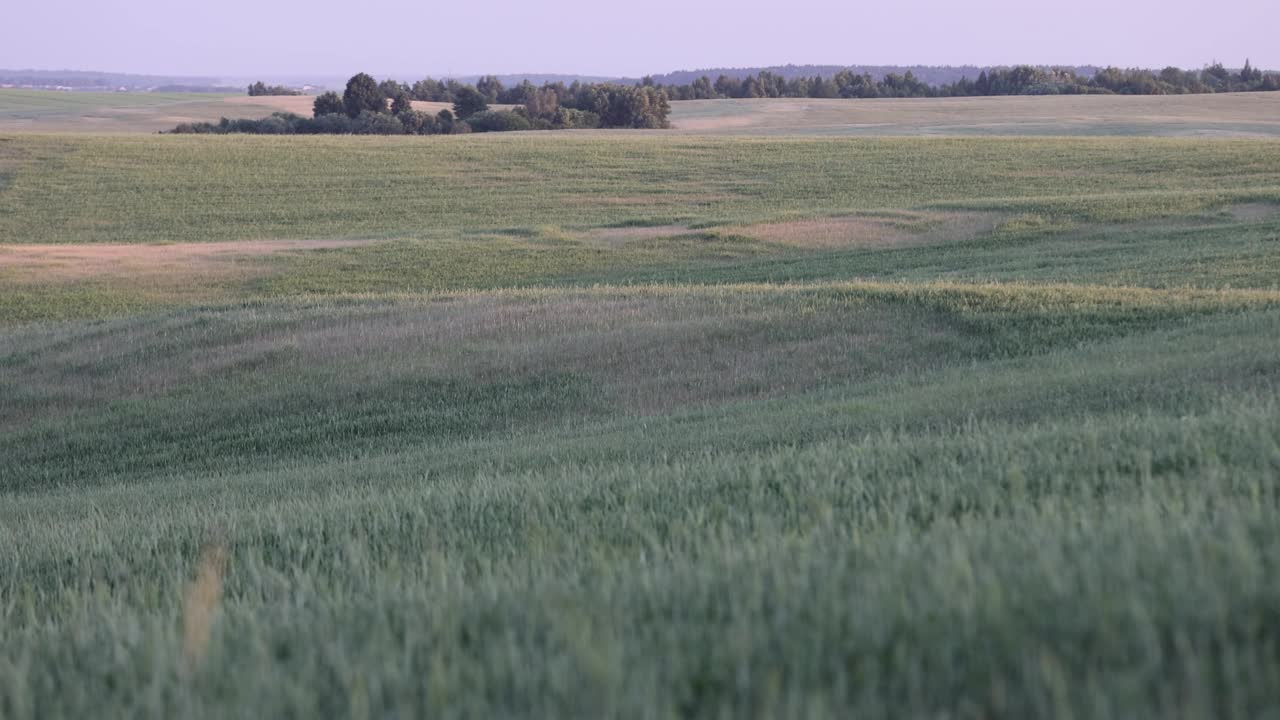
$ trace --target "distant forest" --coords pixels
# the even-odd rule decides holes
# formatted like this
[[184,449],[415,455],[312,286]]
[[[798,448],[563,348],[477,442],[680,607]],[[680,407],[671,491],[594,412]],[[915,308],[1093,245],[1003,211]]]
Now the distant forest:
[[[508,88],[497,76],[481,76],[475,84],[428,78],[409,84],[387,79],[380,83],[364,72],[350,78],[342,96],[330,91],[315,98],[312,118],[282,112],[260,120],[233,120],[179,125],[174,133],[337,134],[451,134],[475,132],[601,128],[667,128],[671,101],[736,98],[916,98],[1022,95],[1102,94],[1160,95],[1268,91],[1280,90],[1280,73],[1265,73],[1249,63],[1234,73],[1217,63],[1198,71],[1103,68],[1087,77],[1070,68],[1041,68],[1026,66],[980,70],[977,76],[939,85],[927,84],[909,70],[901,75],[891,72],[878,79],[869,74],[842,70],[829,77],[797,74],[789,78],[766,70],[737,77],[721,75],[713,82],[706,74],[688,83],[669,85],[648,76],[633,84],[550,81],[538,86],[526,80]],[[249,95],[292,94],[290,90],[258,82],[249,87]],[[451,103],[453,107],[432,115],[413,108],[413,101]],[[490,105],[509,105],[511,109],[490,109]]]
[[[634,87],[650,89],[669,101],[739,98],[895,98],[1073,94],[1191,94],[1280,90],[1280,73],[1263,73],[1247,60],[1243,68],[1234,72],[1217,63],[1200,70],[1184,70],[1172,67],[1161,70],[1106,68],[1051,68],[1027,66],[975,70],[973,78],[963,74],[954,81],[930,85],[912,70],[875,75],[844,68],[830,75],[805,76],[792,67],[787,74],[766,70],[738,75],[720,74],[714,81],[706,74],[681,84],[669,84],[650,76],[634,82]],[[548,82],[538,86],[526,80],[508,87],[496,76],[481,76],[474,84],[428,78],[409,84],[386,79],[378,86],[388,100],[403,96],[411,100],[452,103],[476,91],[489,104],[531,106],[537,116],[549,94],[560,107],[598,111],[590,95],[600,87],[628,86],[623,83]],[[960,71],[956,68],[945,68],[950,75]]]
[[[1247,61],[1242,69],[1234,72],[1217,63],[1198,71],[1170,67],[1161,70],[1106,68],[1051,68],[1022,65],[1008,68],[978,69],[951,82],[931,84],[911,70],[880,75],[843,68],[829,75],[803,75],[797,67],[786,73],[764,70],[742,74],[719,74],[715,80],[705,74],[682,83],[670,83],[654,77],[642,78],[635,85],[657,89],[671,101],[736,98],[893,98],[1073,94],[1191,94],[1280,90],[1280,73],[1264,73]],[[493,103],[521,105],[535,92],[547,88],[562,96],[575,96],[582,84],[547,83],[540,88],[527,81],[507,88],[496,76],[481,77],[474,87]],[[450,102],[464,85],[456,81],[427,78],[410,85],[384,81],[384,93],[404,93],[416,100]],[[932,69],[954,75],[961,68]]]

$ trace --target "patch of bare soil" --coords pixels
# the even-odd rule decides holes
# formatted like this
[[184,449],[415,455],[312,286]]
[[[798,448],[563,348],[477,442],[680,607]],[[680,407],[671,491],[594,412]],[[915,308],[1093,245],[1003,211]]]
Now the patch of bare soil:
[[315,98],[311,96],[244,96],[224,98],[224,102],[233,105],[248,105],[271,108],[281,112],[291,112],[296,114],[308,116],[312,114]]
[[689,228],[684,225],[667,225],[614,227],[595,228],[586,234],[587,240],[603,243],[609,245],[620,245],[635,241],[650,240],[684,234],[690,232]]
[[350,240],[285,240],[154,245],[125,244],[27,245],[0,245],[0,274],[22,280],[45,282],[74,281],[118,277],[128,277],[142,280],[226,277],[250,275],[254,270],[252,259],[290,251],[352,246],[363,242]]
[[965,212],[905,212],[879,216],[852,216],[801,220],[742,226],[732,231],[766,242],[800,248],[827,249],[848,247],[885,248],[925,245],[974,239],[992,231],[1000,218],[995,213]]

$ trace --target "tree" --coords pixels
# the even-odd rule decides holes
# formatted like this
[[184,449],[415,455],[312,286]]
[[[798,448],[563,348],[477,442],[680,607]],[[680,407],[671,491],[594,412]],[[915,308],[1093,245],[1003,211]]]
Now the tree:
[[248,96],[262,96],[267,94],[267,89],[265,83],[259,81],[252,84],[248,87]]
[[1246,59],[1245,65],[1240,74],[1241,81],[1245,83],[1254,83],[1263,79],[1263,72],[1252,67],[1250,59]]
[[591,111],[599,115],[601,127],[655,129],[669,127],[667,116],[670,111],[670,105],[664,92],[652,87],[605,84],[591,87]]
[[718,77],[713,86],[714,90],[719,97],[728,98],[737,97],[740,89],[740,82],[723,74]]
[[386,100],[377,82],[369,74],[359,73],[348,80],[343,97],[344,110],[349,117],[358,118],[363,111],[380,112],[386,112]]
[[464,120],[477,113],[488,110],[488,103],[484,96],[472,86],[464,86],[455,94],[454,113],[458,119]]
[[441,83],[431,78],[425,78],[414,83],[410,91],[413,100],[441,102],[447,101],[444,96],[444,89]]
[[314,116],[318,118],[324,115],[345,113],[345,108],[343,99],[334,92],[326,92],[316,97],[313,104]]
[[405,112],[412,110],[412,104],[411,99],[408,93],[402,91],[394,96],[391,106],[391,113],[395,115],[399,115]]
[[388,79],[381,82],[378,86],[385,99],[393,99],[400,94],[408,91],[408,87],[405,86],[392,79]]
[[476,89],[490,103],[497,102],[499,97],[504,91],[504,85],[496,76],[482,76],[476,83]]
[[559,95],[555,90],[549,87],[545,87],[534,91],[531,97],[524,103],[529,117],[553,119],[559,107]]

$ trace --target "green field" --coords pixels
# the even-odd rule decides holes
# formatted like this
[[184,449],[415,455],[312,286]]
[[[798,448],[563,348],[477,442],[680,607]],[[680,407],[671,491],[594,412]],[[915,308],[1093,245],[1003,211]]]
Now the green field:
[[1271,717],[1280,704],[1280,141],[1262,139],[1076,138],[794,138],[567,132],[478,136],[377,138],[0,135],[0,717],[409,717]]
[[1081,95],[869,100],[771,99],[688,101],[674,104],[673,121],[676,129],[695,133],[771,135],[870,136],[899,135],[922,136],[990,136],[994,135],[1069,136],[1280,137],[1280,92],[1169,96]]
[[[674,133],[703,135],[912,136],[1055,136],[1280,137],[1280,92],[1260,92],[1173,96],[1117,96],[1097,95],[849,100],[821,99],[753,99],[673,102],[671,120]],[[260,118],[281,111],[310,115],[314,98],[281,96],[254,97],[171,93],[71,93],[31,90],[0,89],[0,133],[135,133],[168,130],[183,122],[217,122],[221,117]],[[440,103],[414,103],[418,109],[436,112],[449,106]]]

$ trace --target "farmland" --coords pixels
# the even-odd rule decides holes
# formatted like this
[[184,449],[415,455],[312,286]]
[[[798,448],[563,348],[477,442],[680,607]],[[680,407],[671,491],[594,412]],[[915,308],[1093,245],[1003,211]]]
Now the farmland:
[[[858,113],[897,112],[884,100],[774,125],[751,100],[678,104],[671,133],[578,132],[426,137],[206,137],[10,132],[0,141],[0,716],[545,716],[1172,717],[1265,716],[1280,704],[1280,166],[1268,95],[1149,99],[1107,129],[1080,116],[1064,134],[1124,137],[1036,137],[1053,108],[1023,105],[1024,125],[985,137],[818,137]],[[1002,98],[968,104],[947,126],[986,127]],[[933,134],[934,121],[901,120],[889,134]],[[1240,103],[1211,121],[1204,102]]]
[[[746,99],[675,102],[671,118],[674,133],[698,135],[907,136],[1007,136],[1272,137],[1280,135],[1280,92],[1174,96],[1113,96],[1101,95],[849,100],[827,99]],[[0,133],[82,133],[127,134],[170,130],[180,123],[217,121],[221,118],[260,118],[279,111],[311,116],[313,96],[234,96],[170,93],[77,93],[0,89]],[[414,102],[414,108],[435,113],[448,107],[448,103]]]

